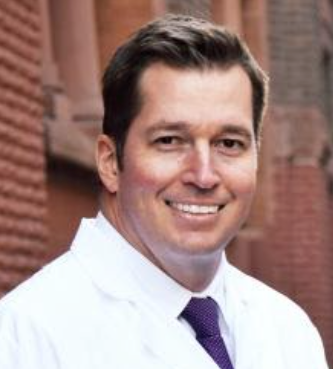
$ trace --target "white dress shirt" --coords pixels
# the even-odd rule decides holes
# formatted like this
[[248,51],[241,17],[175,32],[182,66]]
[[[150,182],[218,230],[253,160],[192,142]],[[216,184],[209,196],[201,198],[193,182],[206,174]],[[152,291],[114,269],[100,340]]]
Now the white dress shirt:
[[[186,323],[178,318],[193,294],[181,286],[153,265],[124,240],[100,214],[96,219],[84,219],[69,251],[6,296],[0,303],[0,369],[110,369],[217,369],[216,364],[197,342],[191,329]],[[236,369],[327,369],[321,340],[315,328],[302,310],[285,297],[252,278],[245,275],[230,265],[224,257],[217,274],[209,287],[199,295],[215,298],[221,310],[220,319],[221,330]]]

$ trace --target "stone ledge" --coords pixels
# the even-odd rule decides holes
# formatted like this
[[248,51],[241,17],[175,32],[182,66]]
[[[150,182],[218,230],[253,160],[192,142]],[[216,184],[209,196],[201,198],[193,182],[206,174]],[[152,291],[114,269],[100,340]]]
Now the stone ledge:
[[61,159],[85,168],[94,172],[96,171],[95,158],[95,137],[89,135],[85,132],[76,124],[70,121],[55,120],[46,117],[44,120],[46,139],[46,151],[49,156],[56,159]]

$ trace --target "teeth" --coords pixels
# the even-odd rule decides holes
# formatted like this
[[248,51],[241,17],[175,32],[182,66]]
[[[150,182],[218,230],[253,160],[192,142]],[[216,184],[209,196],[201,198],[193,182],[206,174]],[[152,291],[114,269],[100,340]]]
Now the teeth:
[[171,206],[179,210],[187,213],[196,214],[210,214],[217,213],[219,206],[217,205],[210,206],[204,205],[203,206],[199,205],[195,205],[176,203],[170,203]]

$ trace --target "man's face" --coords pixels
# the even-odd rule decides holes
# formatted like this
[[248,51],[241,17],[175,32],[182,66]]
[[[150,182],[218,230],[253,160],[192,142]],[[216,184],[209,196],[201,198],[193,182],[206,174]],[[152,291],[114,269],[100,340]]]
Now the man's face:
[[255,188],[257,163],[257,153],[253,127],[251,82],[245,72],[238,65],[225,70],[213,69],[202,71],[193,69],[185,70],[171,68],[162,64],[154,64],[143,73],[140,83],[140,89],[143,99],[143,105],[139,114],[131,124],[124,149],[123,170],[117,171],[116,182],[112,190],[114,197],[111,210],[113,222],[123,236],[137,249],[162,269],[168,269],[168,263],[188,255],[215,255],[219,257],[221,251],[236,233],[247,216]]

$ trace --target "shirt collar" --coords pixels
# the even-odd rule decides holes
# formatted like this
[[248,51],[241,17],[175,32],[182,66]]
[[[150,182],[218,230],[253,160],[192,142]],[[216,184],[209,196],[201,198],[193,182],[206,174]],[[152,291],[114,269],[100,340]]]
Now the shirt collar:
[[[227,262],[224,253],[217,272],[209,286],[203,291],[199,293],[193,293],[182,286],[166,274],[152,263],[132,246],[121,236],[104,216],[100,211],[96,218],[95,225],[98,230],[103,233],[106,238],[110,240],[117,239],[117,242],[121,249],[126,263],[126,267],[138,286],[140,297],[144,302],[156,308],[171,318],[177,318],[181,313],[191,298],[192,297],[211,297],[217,302],[222,312],[224,311],[226,302],[224,270]],[[112,247],[112,242],[109,246]]]

